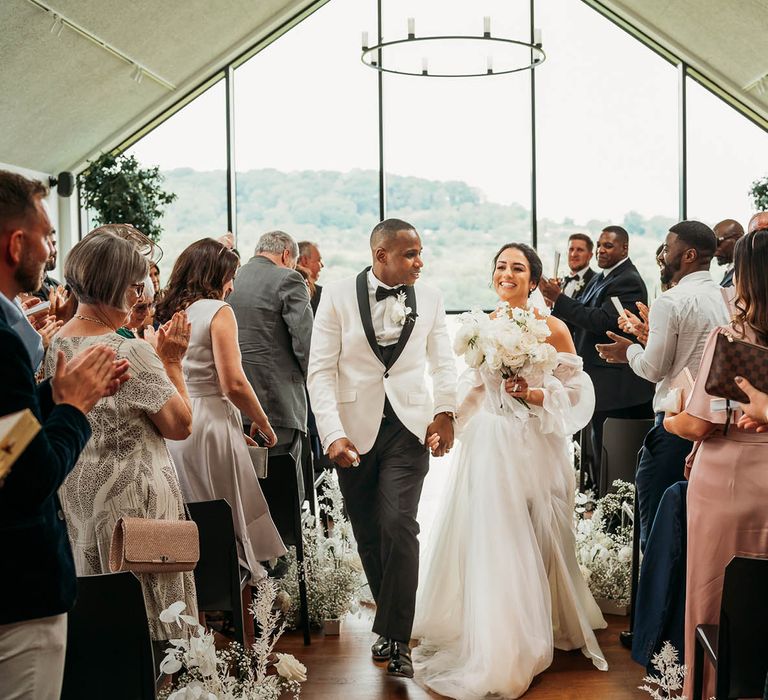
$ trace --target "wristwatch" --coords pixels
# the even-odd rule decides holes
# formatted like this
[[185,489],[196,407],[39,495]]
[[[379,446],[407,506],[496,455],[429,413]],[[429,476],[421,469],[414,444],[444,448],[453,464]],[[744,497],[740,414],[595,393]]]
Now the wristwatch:
[[437,414],[438,415],[445,415],[454,422],[456,420],[456,416],[454,412],[448,411],[443,411]]

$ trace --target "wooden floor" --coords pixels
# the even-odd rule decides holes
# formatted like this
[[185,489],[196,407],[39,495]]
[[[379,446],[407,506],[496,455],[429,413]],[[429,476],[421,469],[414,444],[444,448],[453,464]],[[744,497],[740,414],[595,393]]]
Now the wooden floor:
[[[371,621],[366,618],[349,617],[343,621],[340,637],[325,637],[321,634],[313,635],[312,644],[305,648],[300,633],[285,633],[276,650],[293,654],[307,667],[308,680],[303,684],[301,698],[307,700],[419,700],[444,697],[421,689],[414,681],[387,676],[383,664],[375,664],[370,657],[370,646],[375,637],[370,631]],[[554,664],[545,672],[536,678],[525,696],[525,700],[638,700],[650,697],[637,689],[645,670],[630,659],[629,651],[620,646],[617,633],[626,628],[628,618],[608,616],[608,628],[597,632],[598,640],[609,664],[609,672],[598,672],[580,652],[555,652]]]

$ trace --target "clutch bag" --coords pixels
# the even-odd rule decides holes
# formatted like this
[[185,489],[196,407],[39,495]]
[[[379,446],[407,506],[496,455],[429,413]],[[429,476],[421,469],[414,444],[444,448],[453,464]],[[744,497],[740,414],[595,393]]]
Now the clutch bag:
[[748,380],[755,388],[763,392],[768,392],[768,348],[732,337],[726,330],[717,336],[711,367],[705,383],[705,390],[710,395],[741,403],[749,403],[749,398],[738,386],[735,381],[735,376],[741,376]]
[[259,446],[248,445],[249,453],[254,470],[259,479],[263,479],[267,478],[268,468],[268,448]]
[[199,559],[199,537],[197,525],[192,520],[171,520],[125,517],[121,517],[117,522],[113,531],[110,548],[110,568],[111,572],[128,571],[136,573],[166,573],[192,571]]

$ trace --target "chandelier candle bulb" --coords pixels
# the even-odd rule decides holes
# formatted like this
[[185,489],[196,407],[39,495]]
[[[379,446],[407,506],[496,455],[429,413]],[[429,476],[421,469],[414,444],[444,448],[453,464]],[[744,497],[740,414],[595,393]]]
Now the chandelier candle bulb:
[[427,75],[428,73],[428,61],[427,57],[422,57],[422,75]]
[[491,30],[491,16],[484,16],[483,20],[484,26],[483,32],[485,37],[489,37]]
[[487,56],[487,71],[488,75],[493,73],[493,59],[491,55]]
[[415,18],[410,17],[407,19],[408,33],[408,38],[415,38]]
[[368,48],[368,33],[369,32],[366,31],[362,32],[362,46],[363,50]]
[[539,47],[542,46],[542,30],[539,28],[535,28],[534,31],[534,39],[533,41],[534,45]]

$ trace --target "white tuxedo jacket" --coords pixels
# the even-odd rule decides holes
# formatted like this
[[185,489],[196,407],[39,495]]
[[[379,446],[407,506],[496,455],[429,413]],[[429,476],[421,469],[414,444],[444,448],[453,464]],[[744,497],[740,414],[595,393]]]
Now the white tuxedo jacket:
[[[456,368],[447,329],[442,297],[438,291],[422,284],[406,287],[407,304],[416,314],[415,320],[407,319],[388,367],[383,361],[376,340],[371,317],[366,269],[357,276],[324,286],[313,330],[308,369],[308,387],[311,403],[324,451],[338,438],[347,437],[363,455],[372,449],[378,433],[386,396],[396,414],[405,427],[423,443],[427,428],[437,413],[456,410]],[[432,378],[433,400],[425,383],[427,362]]]

